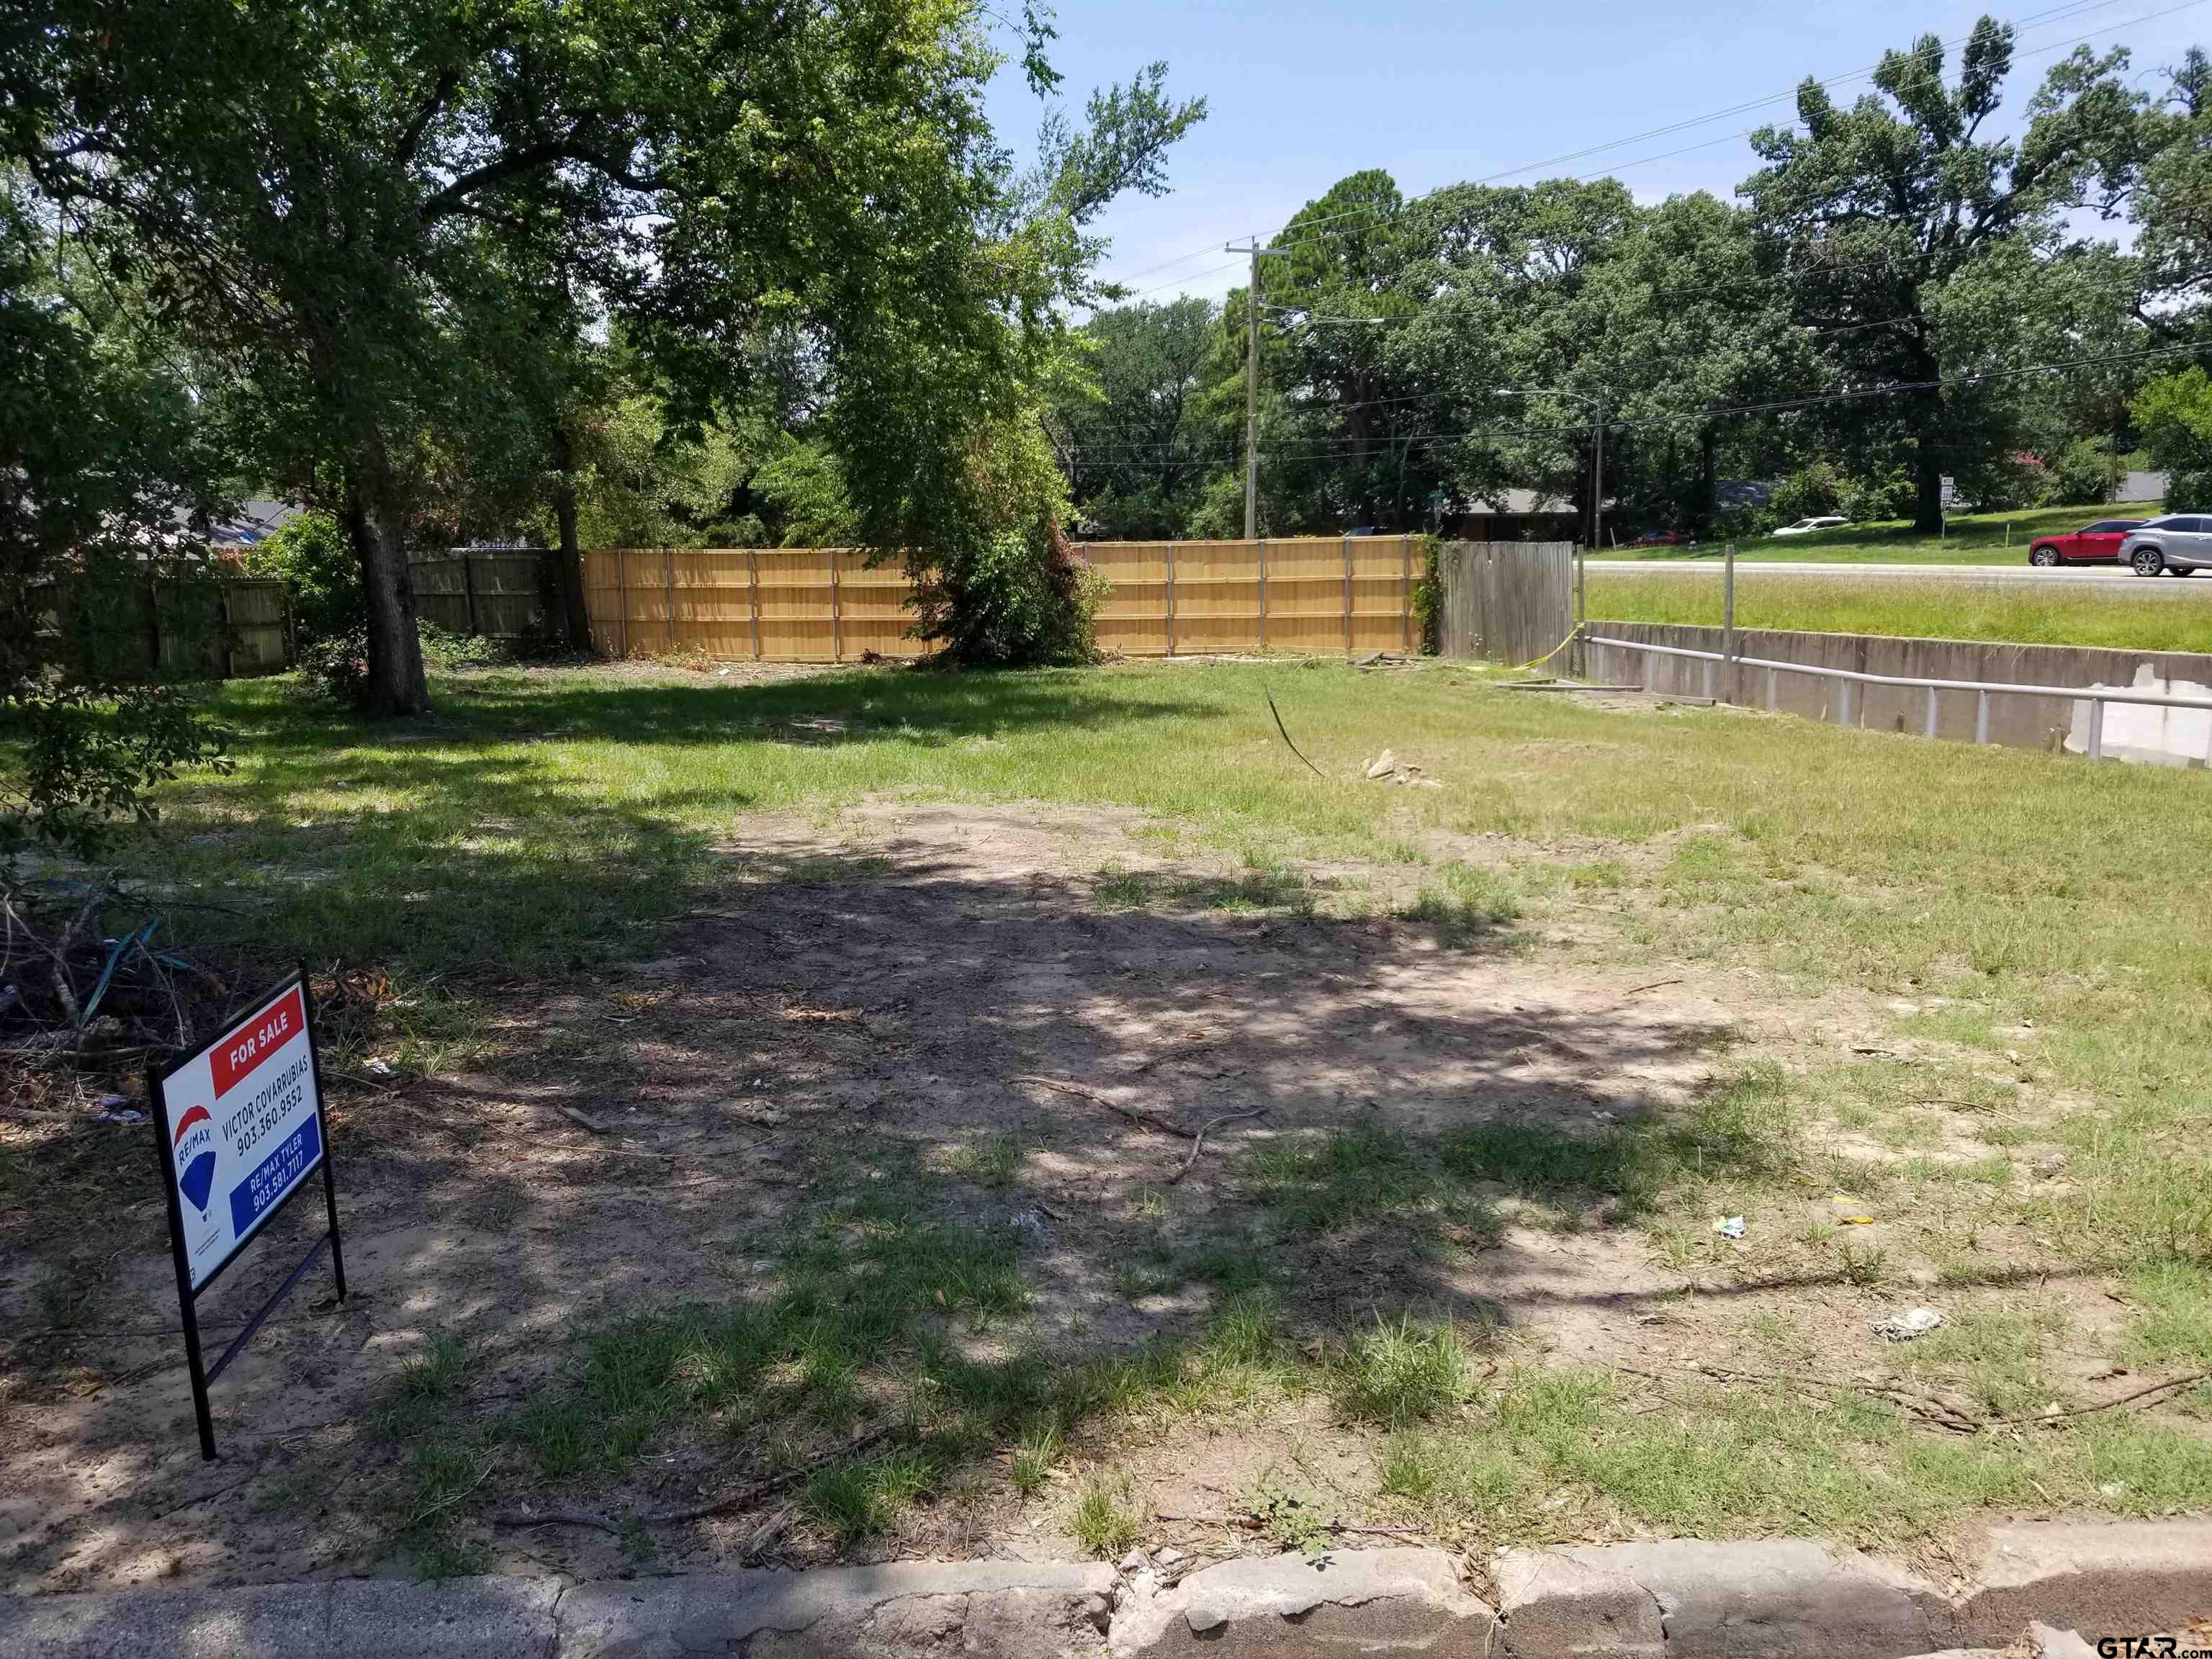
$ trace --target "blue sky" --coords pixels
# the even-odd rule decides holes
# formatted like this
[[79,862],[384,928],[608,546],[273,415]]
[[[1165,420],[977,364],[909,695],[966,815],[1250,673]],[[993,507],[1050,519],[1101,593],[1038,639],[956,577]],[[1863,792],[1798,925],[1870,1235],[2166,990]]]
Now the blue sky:
[[[1117,204],[1099,226],[1115,242],[1106,273],[1164,301],[1182,291],[1218,295],[1243,282],[1220,244],[1253,232],[1267,233],[1345,174],[1371,166],[1388,169],[1409,197],[1448,183],[1503,173],[1778,94],[1759,108],[1555,166],[1514,172],[1498,183],[1612,172],[1647,201],[1701,188],[1727,195],[1757,164],[1741,132],[1791,114],[1790,91],[1806,73],[1834,78],[1839,101],[1857,95],[1880,52],[1931,29],[1948,41],[1964,37],[1984,7],[1887,0],[1820,7],[1797,0],[1548,1],[1510,5],[1449,0],[1062,0],[1054,58],[1070,102],[1158,58],[1168,60],[1173,91],[1208,98],[1211,114],[1173,154],[1170,196]],[[2048,67],[2083,35],[2094,50],[2126,43],[2146,86],[2193,40],[2212,43],[2212,0],[2024,0],[1996,14],[2021,26],[2007,114],[2015,118]],[[1020,154],[1029,152],[1039,106],[1012,70],[993,88],[994,122]]]

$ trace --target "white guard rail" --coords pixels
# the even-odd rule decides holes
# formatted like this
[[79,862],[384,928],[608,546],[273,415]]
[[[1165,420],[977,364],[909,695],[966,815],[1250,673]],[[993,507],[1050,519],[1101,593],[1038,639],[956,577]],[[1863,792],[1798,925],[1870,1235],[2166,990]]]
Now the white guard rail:
[[1725,665],[1766,671],[1766,708],[1773,711],[1777,674],[1790,673],[1835,681],[1838,685],[1838,725],[1854,724],[1852,685],[1865,684],[1926,689],[1925,736],[1937,737],[1941,694],[1947,691],[1972,692],[1978,695],[1974,742],[1988,743],[1990,697],[2006,694],[2083,701],[2090,704],[2086,751],[2090,759],[2102,759],[2105,706],[2112,702],[2212,711],[2212,698],[2166,696],[2130,689],[2056,687],[1876,675],[1838,668],[1740,656],[1585,634],[1584,643],[1705,662],[1704,696],[1716,697],[1717,667]]

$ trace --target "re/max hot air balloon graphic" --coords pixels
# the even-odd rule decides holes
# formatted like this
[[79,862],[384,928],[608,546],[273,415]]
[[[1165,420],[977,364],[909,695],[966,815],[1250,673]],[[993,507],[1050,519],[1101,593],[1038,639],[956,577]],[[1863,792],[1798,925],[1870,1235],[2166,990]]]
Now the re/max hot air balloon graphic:
[[212,1116],[204,1107],[195,1105],[185,1112],[178,1125],[173,1143],[180,1192],[204,1214],[207,1209],[217,1159]]

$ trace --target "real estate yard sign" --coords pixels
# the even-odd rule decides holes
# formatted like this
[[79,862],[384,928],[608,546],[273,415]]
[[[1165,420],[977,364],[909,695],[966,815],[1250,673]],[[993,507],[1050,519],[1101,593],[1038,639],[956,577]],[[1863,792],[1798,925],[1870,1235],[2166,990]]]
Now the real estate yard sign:
[[[167,1201],[174,1261],[203,1455],[215,1457],[208,1389],[327,1245],[331,1250],[338,1297],[345,1296],[334,1175],[328,1144],[308,989],[303,975],[295,975],[209,1044],[149,1081]],[[203,1367],[195,1301],[319,1170],[322,1175],[329,1226],[289,1277],[210,1369]]]

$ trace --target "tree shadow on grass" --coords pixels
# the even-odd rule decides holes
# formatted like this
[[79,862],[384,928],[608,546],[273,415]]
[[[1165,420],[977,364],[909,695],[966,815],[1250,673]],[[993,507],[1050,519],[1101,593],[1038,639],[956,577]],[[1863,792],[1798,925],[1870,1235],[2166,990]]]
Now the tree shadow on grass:
[[[444,1571],[490,1559],[494,1514],[548,1505],[634,1516],[733,1493],[732,1528],[800,1505],[800,1560],[886,1547],[932,1548],[929,1502],[976,1482],[1028,1491],[1071,1445],[1109,1443],[1149,1413],[1231,1419],[1289,1395],[1325,1393],[1357,1423],[1419,1419],[1451,1401],[1482,1346],[1569,1304],[1623,1312],[1680,1295],[1633,1232],[1682,1186],[1772,1180],[1793,1154],[1780,1076],[1732,1060],[1726,1021],[1538,976],[1507,924],[1476,930],[1328,915],[1269,884],[1222,905],[1174,881],[1110,904],[1091,878],[1000,861],[917,828],[878,850],[708,848],[629,807],[574,803],[568,842],[520,857],[495,834],[413,836],[405,823],[353,822],[385,849],[302,889],[303,927],[392,951],[424,974],[474,974],[486,1030],[445,1075],[338,1079],[335,1131],[355,1297],[325,1316],[290,1308],[224,1381],[217,1413],[240,1460],[356,1472],[341,1498],[254,1538],[251,1508],[192,1509],[203,1477],[185,1446],[158,1195],[135,1153],[74,1197],[126,1250],[77,1333],[41,1333],[8,1356],[37,1395],[80,1389],[6,1470],[41,1516],[19,1540],[18,1577],[33,1579],[64,1554],[96,1574],[192,1537],[216,1554],[192,1572],[330,1571],[317,1545],[367,1531]],[[11,1329],[25,1285],[72,1237],[49,1215],[7,1231]],[[236,1325],[287,1265],[274,1243],[235,1273],[205,1311],[217,1333]],[[422,786],[459,799],[529,785],[527,763],[454,761]],[[586,968],[501,989],[485,970],[606,934]],[[123,1447],[148,1471],[112,1492],[78,1476]],[[1545,1243],[1559,1230],[1614,1250],[1577,1274]],[[1000,831],[1021,827],[1012,808],[971,811]]]

